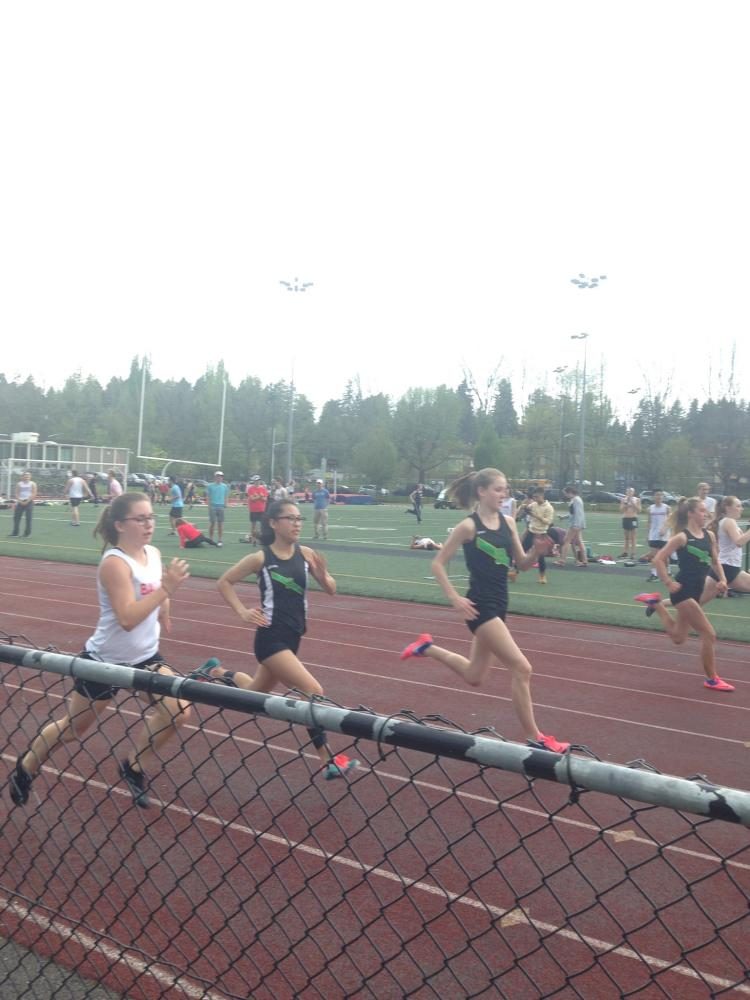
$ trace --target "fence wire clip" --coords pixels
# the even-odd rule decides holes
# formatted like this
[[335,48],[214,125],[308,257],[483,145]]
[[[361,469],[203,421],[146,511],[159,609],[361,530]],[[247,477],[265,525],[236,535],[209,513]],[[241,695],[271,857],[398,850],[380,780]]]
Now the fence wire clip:
[[579,801],[581,792],[586,790],[582,786],[578,786],[574,780],[571,771],[571,764],[573,757],[569,750],[563,756],[565,763],[566,775],[570,791],[568,802],[571,805],[577,805]]

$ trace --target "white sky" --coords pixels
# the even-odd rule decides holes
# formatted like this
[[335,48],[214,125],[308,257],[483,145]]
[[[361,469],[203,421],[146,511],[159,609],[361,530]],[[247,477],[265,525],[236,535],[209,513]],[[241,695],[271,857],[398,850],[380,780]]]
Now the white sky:
[[[550,369],[580,361],[583,346],[569,335],[587,330],[589,371],[606,363],[606,390],[626,417],[634,406],[633,387],[702,399],[728,389],[734,344],[736,388],[746,398],[750,370],[748,268],[749,200],[747,3],[652,0],[524,3],[423,0],[264,2],[55,2],[0,7],[0,114],[4,151],[0,164],[0,371],[55,386],[76,369],[101,379],[126,374],[133,355],[149,352],[156,376],[194,379],[222,358],[234,383],[251,374],[265,382],[291,378],[316,405],[342,394],[348,377],[359,376],[364,393],[401,394],[411,385],[457,385],[466,367],[482,382],[497,365],[512,380],[517,405],[538,385],[556,386]],[[568,279],[579,273],[609,275],[599,289],[580,291]],[[314,281],[305,294],[287,293],[279,281]]]

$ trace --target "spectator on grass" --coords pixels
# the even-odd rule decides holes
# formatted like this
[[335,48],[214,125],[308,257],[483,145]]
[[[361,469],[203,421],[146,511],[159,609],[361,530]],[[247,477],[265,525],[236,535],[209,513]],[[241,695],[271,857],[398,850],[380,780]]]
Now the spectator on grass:
[[91,494],[92,500],[95,505],[99,504],[101,501],[98,495],[97,476],[95,473],[88,473],[85,478]]
[[209,536],[213,541],[215,529],[218,535],[217,546],[222,548],[223,542],[223,530],[225,519],[225,510],[228,502],[230,491],[229,487],[224,481],[224,476],[222,470],[217,470],[214,474],[213,482],[207,484],[206,489],[209,507]]
[[422,510],[424,495],[424,488],[423,484],[419,483],[409,497],[412,504],[412,508],[408,509],[406,513],[414,514],[417,519],[417,523],[421,523],[422,515]]
[[276,501],[288,499],[289,495],[288,490],[282,483],[280,479],[274,478],[271,485],[271,499]]
[[160,504],[166,504],[169,491],[169,485],[166,480],[162,479],[158,485],[159,500]]
[[[641,558],[642,562],[652,563],[658,551],[666,546],[669,534],[667,521],[671,512],[669,505],[664,502],[663,491],[656,489],[653,495],[653,502],[648,508],[648,519],[647,538],[649,551]],[[650,572],[650,579],[656,579],[657,575],[653,565]]]
[[314,539],[322,538],[323,540],[327,540],[328,532],[328,509],[330,501],[330,494],[324,484],[323,479],[317,479],[315,488],[312,493],[313,507],[313,523]]
[[[159,654],[160,628],[169,629],[170,598],[189,575],[188,563],[174,558],[167,567],[163,567],[159,550],[151,545],[155,520],[150,502],[143,493],[124,493],[104,508],[94,533],[104,539],[104,548],[97,574],[100,613],[96,630],[86,643],[80,658],[128,665],[168,675],[173,673]],[[75,681],[65,714],[48,722],[32,742],[29,750],[19,757],[10,780],[10,797],[16,806],[26,805],[33,781],[46,761],[59,745],[80,741],[96,722],[109,717],[108,707],[118,688],[111,685],[79,679]],[[129,787],[136,805],[145,809],[149,804],[143,767],[162,746],[177,735],[178,729],[191,721],[190,702],[142,693],[148,711],[130,753],[120,764],[120,775]]]
[[572,547],[577,567],[587,567],[588,559],[585,544],[582,533],[586,526],[584,506],[578,490],[575,486],[566,486],[563,490],[563,494],[569,502],[569,523],[561,549],[559,559],[555,561],[555,565],[564,566],[566,562],[568,551]]
[[697,487],[697,497],[704,503],[708,520],[713,519],[716,509],[716,499],[708,495],[709,490],[710,488],[708,483],[704,482],[700,482]]
[[[734,687],[721,679],[717,673],[715,659],[716,633],[700,605],[709,571],[714,569],[716,593],[723,595],[727,590],[727,581],[718,558],[718,550],[714,536],[706,527],[706,504],[698,497],[680,500],[668,522],[672,535],[666,545],[659,550],[652,563],[661,581],[669,592],[671,603],[676,610],[676,617],[672,618],[658,592],[639,594],[634,599],[645,604],[647,617],[657,613],[670,639],[677,645],[683,644],[692,630],[698,634],[701,643],[700,656],[705,677],[704,686],[710,690],[720,692],[733,692]],[[675,580],[669,577],[669,557],[676,552],[679,568]]]
[[186,484],[184,498],[184,505],[185,505],[192,509],[195,501],[195,487],[194,482],[191,480]]
[[85,480],[80,476],[76,470],[72,470],[65,487],[65,493],[71,508],[71,526],[80,526],[80,517],[79,506],[85,497],[92,498],[91,490]]
[[500,506],[500,511],[502,514],[515,520],[517,517],[517,502],[515,497],[509,487],[506,490],[506,495],[502,500]]
[[107,472],[108,480],[108,499],[110,503],[123,493],[123,488],[117,477],[115,470],[111,469]]
[[622,527],[624,535],[624,547],[620,557],[626,560],[625,565],[635,565],[637,539],[638,517],[641,511],[641,501],[635,494],[635,489],[629,486],[619,505],[622,518]]
[[247,486],[246,494],[247,498],[250,523],[250,530],[245,540],[249,543],[258,544],[263,517],[265,513],[269,496],[269,491],[259,475],[254,475]]
[[15,493],[15,504],[13,514],[13,529],[10,537],[19,537],[21,520],[25,520],[24,537],[30,537],[32,528],[32,520],[34,503],[37,496],[37,484],[32,480],[30,471],[25,471],[16,484]]
[[170,534],[174,535],[176,532],[176,520],[182,517],[184,506],[184,502],[181,488],[175,477],[169,477],[169,493],[171,506],[170,509],[170,519],[171,529]]
[[[259,665],[254,677],[242,672],[230,672],[210,662],[191,676],[200,676],[252,691],[270,692],[280,685],[284,690],[295,689],[309,697],[323,695],[322,687],[297,656],[306,625],[306,590],[309,573],[328,595],[335,595],[337,584],[328,571],[324,556],[299,543],[303,518],[293,501],[281,500],[270,504],[263,521],[260,549],[245,557],[223,574],[217,585],[224,599],[242,621],[255,627],[254,652]],[[340,778],[359,763],[341,754],[334,757],[330,751],[324,729],[317,727],[307,730],[325,770],[325,779]],[[257,576],[260,592],[260,606],[249,608],[240,598],[235,587],[251,575]]]
[[[526,529],[521,541],[524,552],[530,551],[535,545],[536,538],[545,535],[550,535],[550,529],[554,520],[554,509],[552,505],[545,497],[544,487],[536,486],[531,489],[529,497],[523,501],[519,508],[517,517],[524,516],[526,520]],[[541,554],[537,561],[539,576],[539,583],[543,585],[547,584],[545,556]]]
[[[456,499],[462,508],[474,511],[454,528],[432,563],[433,574],[453,607],[465,621],[473,637],[469,658],[435,645],[430,634],[422,633],[401,652],[401,660],[426,656],[449,668],[469,685],[478,687],[486,677],[495,660],[510,673],[513,706],[525,737],[530,745],[560,753],[568,749],[569,745],[539,731],[535,720],[530,685],[532,666],[519,648],[505,623],[508,604],[507,576],[512,560],[520,570],[528,569],[538,557],[551,549],[552,543],[546,536],[535,536],[532,552],[523,553],[514,520],[501,514],[499,508],[507,486],[505,476],[499,470],[488,468],[459,478],[449,487],[448,496]],[[470,580],[467,596],[460,596],[448,578],[447,565],[462,546]]]

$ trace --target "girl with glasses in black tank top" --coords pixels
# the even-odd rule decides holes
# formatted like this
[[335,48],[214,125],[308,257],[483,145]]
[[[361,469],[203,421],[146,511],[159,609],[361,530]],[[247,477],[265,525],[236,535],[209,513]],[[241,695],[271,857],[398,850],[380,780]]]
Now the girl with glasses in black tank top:
[[[469,659],[437,646],[425,632],[403,650],[401,659],[427,656],[450,668],[469,685],[478,686],[485,679],[494,659],[510,671],[512,703],[526,739],[530,745],[560,753],[566,751],[570,745],[540,732],[535,721],[530,689],[531,665],[517,645],[505,623],[508,601],[508,570],[513,562],[519,570],[527,570],[542,555],[551,553],[552,541],[546,536],[538,536],[528,554],[523,551],[513,519],[500,513],[500,506],[506,495],[507,483],[503,473],[495,469],[485,469],[454,481],[447,493],[466,509],[475,508],[473,513],[455,527],[432,564],[433,573],[449,601],[465,621],[473,636]],[[466,596],[460,596],[448,578],[447,565],[462,546],[470,578],[470,585]]]
[[[264,515],[260,538],[261,548],[241,560],[223,574],[218,583],[219,592],[241,620],[256,627],[254,649],[259,666],[254,676],[241,672],[230,672],[210,661],[192,675],[213,679],[247,690],[269,693],[278,685],[310,695],[323,695],[322,687],[297,656],[306,627],[306,592],[308,572],[326,593],[333,596],[336,592],[336,582],[329,572],[323,556],[299,542],[303,519],[292,500],[274,500]],[[325,769],[325,779],[340,778],[359,763],[342,754],[333,756],[328,746],[325,730],[312,727],[309,731],[312,743]],[[246,607],[234,588],[251,574],[257,576],[260,589],[261,602],[259,607]]]

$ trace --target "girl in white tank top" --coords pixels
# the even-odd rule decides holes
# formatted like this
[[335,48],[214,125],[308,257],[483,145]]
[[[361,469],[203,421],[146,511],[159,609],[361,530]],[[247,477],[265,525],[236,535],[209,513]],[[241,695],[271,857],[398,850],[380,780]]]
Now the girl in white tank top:
[[[100,615],[96,630],[87,643],[82,657],[140,667],[168,674],[174,673],[162,660],[158,649],[161,624],[169,624],[169,599],[190,574],[185,560],[173,559],[164,570],[158,550],[149,544],[154,530],[154,517],[149,499],[142,493],[127,493],[117,497],[104,511],[95,531],[105,539],[106,546],[97,575]],[[45,725],[26,753],[19,757],[11,779],[10,796],[16,805],[24,805],[28,800],[31,784],[43,764],[59,744],[80,740],[104,712],[117,689],[111,686],[77,678],[64,716]],[[155,699],[146,694],[138,694],[150,704],[147,718],[134,739],[130,755],[120,763],[120,775],[132,793],[136,805],[142,808],[149,806],[143,765],[190,720],[190,703],[167,697]]]

